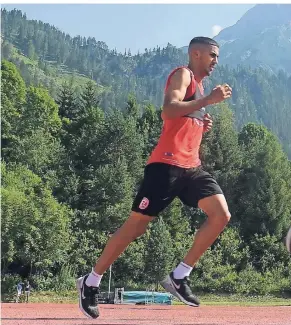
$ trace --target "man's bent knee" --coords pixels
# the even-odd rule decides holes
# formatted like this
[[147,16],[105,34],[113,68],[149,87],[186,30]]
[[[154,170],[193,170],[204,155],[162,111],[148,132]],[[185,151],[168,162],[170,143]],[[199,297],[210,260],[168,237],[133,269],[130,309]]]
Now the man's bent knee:
[[228,206],[226,201],[224,195],[220,194],[218,194],[203,199],[199,201],[199,208],[201,208],[211,221],[219,223],[225,225],[230,221],[231,217],[231,215],[228,209]]
[[227,212],[223,214],[219,217],[218,217],[221,221],[223,224],[227,225],[229,222],[231,218],[231,215],[229,211],[227,211]]

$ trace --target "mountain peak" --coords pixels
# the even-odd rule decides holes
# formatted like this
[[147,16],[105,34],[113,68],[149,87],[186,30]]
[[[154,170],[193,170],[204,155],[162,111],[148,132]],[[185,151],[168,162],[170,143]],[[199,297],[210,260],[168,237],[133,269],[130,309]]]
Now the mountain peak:
[[216,40],[221,41],[226,41],[240,38],[245,36],[263,31],[264,29],[287,24],[291,22],[291,5],[287,4],[260,4],[255,6],[246,12],[236,24],[230,27],[223,29],[215,38]]
[[291,5],[265,4],[257,5],[244,14],[240,20],[236,24],[221,31],[215,38],[221,46],[220,56],[221,58],[220,63],[235,66],[240,64],[254,68],[261,67],[270,71],[275,71],[281,69],[285,70],[287,73],[291,73]]

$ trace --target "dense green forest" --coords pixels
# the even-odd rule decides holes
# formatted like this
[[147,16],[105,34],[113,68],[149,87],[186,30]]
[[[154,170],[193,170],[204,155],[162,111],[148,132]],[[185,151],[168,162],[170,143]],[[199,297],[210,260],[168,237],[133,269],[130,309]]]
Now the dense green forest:
[[[147,104],[151,103],[157,107],[161,107],[165,81],[171,69],[187,63],[187,55],[181,50],[169,44],[164,48],[145,49],[145,52],[141,54],[131,55],[130,50],[126,53],[117,53],[116,49],[110,50],[104,42],[97,41],[94,37],[73,37],[46,23],[34,20],[27,20],[25,14],[18,10],[6,11],[4,8],[1,12],[2,44],[2,54],[4,58],[16,64],[27,84],[42,85],[49,90],[50,94],[56,99],[60,83],[56,81],[61,74],[65,77],[71,76],[67,83],[72,79],[78,80],[82,77],[87,77],[93,80],[96,85],[100,106],[107,110],[111,108],[123,109],[129,93],[133,93],[139,103]],[[262,69],[251,69],[240,66],[233,68],[220,65],[205,85],[206,91],[218,84],[227,82],[233,87],[233,96],[229,105],[235,114],[235,124],[238,130],[246,123],[253,122],[265,125],[278,137],[290,159],[291,156],[291,77],[283,71],[273,74]]]
[[[160,108],[165,78],[171,68],[183,63],[181,51],[170,45],[163,49],[149,50],[139,55],[119,54],[93,39],[73,38],[42,22],[30,21],[19,11],[6,12],[2,10],[2,52],[5,59],[1,62],[2,150],[2,208],[2,291],[9,292],[20,276],[29,278],[34,288],[41,290],[74,289],[76,277],[89,271],[103,248],[110,234],[122,224],[130,212],[131,204],[143,175],[143,168],[147,158],[158,138],[162,125]],[[221,67],[205,87],[224,81],[234,86],[233,101],[211,107],[210,111],[214,118],[213,130],[204,136],[201,157],[206,169],[214,174],[224,191],[230,206],[232,217],[230,224],[219,238],[201,259],[191,276],[193,288],[198,291],[252,294],[290,294],[291,280],[291,259],[283,243],[286,232],[290,225],[291,203],[291,165],[286,152],[290,152],[290,89],[291,79],[281,71],[277,76],[260,70],[255,71],[242,68],[232,69]],[[192,242],[193,236],[205,218],[201,210],[185,207],[176,199],[149,228],[146,234],[132,243],[127,250],[113,265],[113,285],[121,285],[127,288],[144,288],[155,283],[180,261]],[[58,87],[52,87],[53,76],[65,76],[69,71],[72,75],[71,79],[62,81]],[[92,77],[82,84],[77,79],[80,74]],[[106,286],[108,273],[101,285]]]

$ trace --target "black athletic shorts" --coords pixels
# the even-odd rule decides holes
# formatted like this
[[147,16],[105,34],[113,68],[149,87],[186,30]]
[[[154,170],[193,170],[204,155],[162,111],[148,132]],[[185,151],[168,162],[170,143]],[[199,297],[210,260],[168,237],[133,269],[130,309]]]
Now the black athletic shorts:
[[163,210],[177,197],[185,204],[191,207],[198,207],[199,200],[217,194],[223,194],[222,190],[214,178],[200,166],[196,168],[183,168],[163,163],[151,163],[145,167],[144,174],[144,178],[133,203],[132,210],[149,216],[156,216]]

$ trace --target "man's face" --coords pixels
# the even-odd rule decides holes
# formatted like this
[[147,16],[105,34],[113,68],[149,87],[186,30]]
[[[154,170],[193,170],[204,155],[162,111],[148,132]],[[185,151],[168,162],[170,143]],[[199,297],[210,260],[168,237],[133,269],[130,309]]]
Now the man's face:
[[217,46],[209,45],[203,45],[199,50],[198,57],[197,57],[199,64],[200,71],[202,76],[208,76],[211,74],[215,67],[218,62],[219,53],[219,49]]

